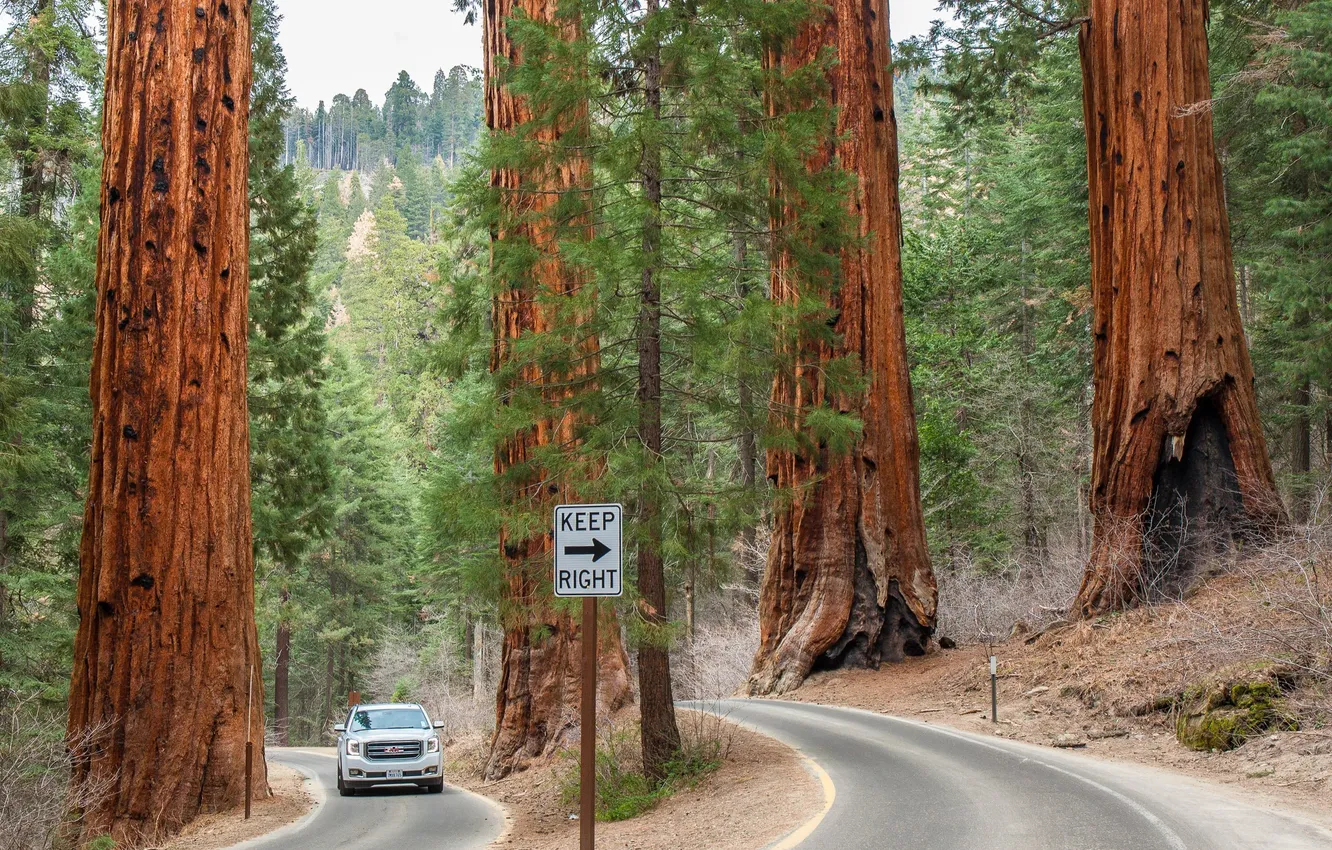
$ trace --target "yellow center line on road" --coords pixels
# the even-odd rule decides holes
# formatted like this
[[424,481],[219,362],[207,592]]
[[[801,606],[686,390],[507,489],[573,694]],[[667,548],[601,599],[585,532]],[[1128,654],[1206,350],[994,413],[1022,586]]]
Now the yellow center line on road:
[[824,796],[824,805],[822,810],[804,824],[774,844],[770,845],[766,850],[791,850],[805,841],[818,827],[831,809],[836,799],[836,788],[829,774],[814,760],[800,753],[804,767],[820,782]]

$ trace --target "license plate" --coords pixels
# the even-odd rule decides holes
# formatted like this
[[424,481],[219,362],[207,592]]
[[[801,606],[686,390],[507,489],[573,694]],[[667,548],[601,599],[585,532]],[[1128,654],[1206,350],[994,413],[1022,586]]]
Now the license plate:
[[399,769],[391,769],[386,771],[386,779],[403,779],[403,770]]

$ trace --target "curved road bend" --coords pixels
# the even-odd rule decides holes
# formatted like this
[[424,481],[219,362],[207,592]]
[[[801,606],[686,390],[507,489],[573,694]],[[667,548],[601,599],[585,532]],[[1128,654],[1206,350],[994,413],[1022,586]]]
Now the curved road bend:
[[336,789],[336,756],[330,751],[270,748],[266,755],[272,761],[300,769],[314,776],[325,801],[310,820],[236,846],[248,850],[381,850],[385,848],[429,848],[433,850],[480,850],[495,840],[504,828],[504,816],[499,807],[483,798],[446,784],[443,794],[431,794],[413,787],[382,787],[347,798],[340,797]]
[[684,705],[719,713],[794,746],[828,772],[836,789],[835,800],[822,822],[800,846],[800,850],[1216,850],[1332,850],[1332,834],[1294,817],[1239,802],[1220,789],[1153,768],[1109,762],[992,737],[979,736],[857,710],[781,701],[736,699]]

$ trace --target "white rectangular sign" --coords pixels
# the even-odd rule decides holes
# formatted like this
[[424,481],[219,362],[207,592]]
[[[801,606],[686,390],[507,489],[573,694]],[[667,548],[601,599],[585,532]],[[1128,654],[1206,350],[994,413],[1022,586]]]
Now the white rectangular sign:
[[623,510],[620,504],[601,505],[564,505],[556,507],[554,515],[554,589],[557,597],[617,597],[622,595],[622,520]]

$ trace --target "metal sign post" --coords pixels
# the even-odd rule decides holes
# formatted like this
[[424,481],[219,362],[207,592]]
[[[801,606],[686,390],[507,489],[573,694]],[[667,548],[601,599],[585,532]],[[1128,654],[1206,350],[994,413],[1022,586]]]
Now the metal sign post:
[[617,504],[602,505],[563,505],[556,508],[554,515],[554,589],[557,597],[583,599],[582,622],[582,676],[580,748],[580,850],[595,850],[595,789],[597,669],[598,665],[597,602],[599,597],[619,597],[623,588],[622,563],[622,506]]
[[580,850],[595,850],[595,808],[596,708],[597,648],[597,597],[588,596],[583,599],[582,625],[583,643],[582,692],[581,698],[580,811]]

